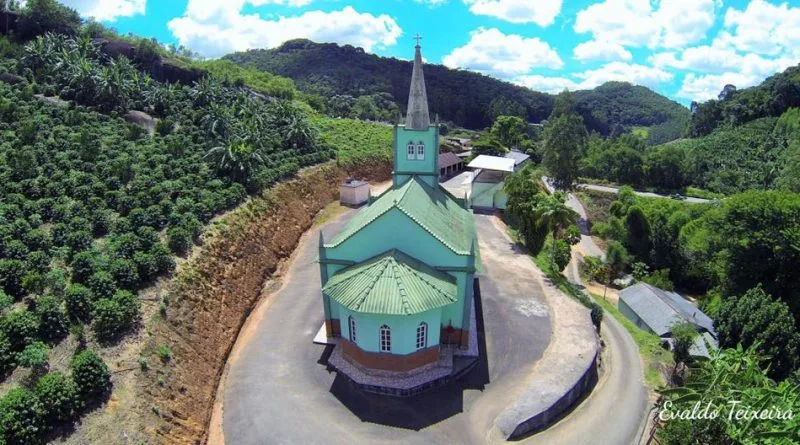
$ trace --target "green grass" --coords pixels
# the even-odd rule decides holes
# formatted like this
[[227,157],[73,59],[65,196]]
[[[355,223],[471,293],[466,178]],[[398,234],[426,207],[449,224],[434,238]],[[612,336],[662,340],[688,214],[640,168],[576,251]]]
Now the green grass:
[[725,195],[718,193],[712,192],[704,189],[693,187],[686,187],[684,194],[686,196],[704,199],[721,199],[725,197]]
[[666,366],[670,366],[674,363],[670,352],[661,347],[659,337],[654,334],[645,331],[639,328],[624,316],[611,302],[604,300],[602,296],[591,294],[595,301],[602,306],[605,311],[613,316],[630,334],[634,341],[637,345],[644,364],[644,371],[645,381],[648,386],[653,389],[663,386],[665,382],[662,380],[660,369]]
[[339,164],[345,166],[354,165],[367,162],[391,162],[392,158],[393,134],[393,128],[388,125],[350,119],[339,119],[317,116],[311,120],[320,130],[320,143],[336,151]]
[[646,140],[649,138],[650,131],[649,127],[639,126],[635,126],[631,128],[631,133],[640,137]]

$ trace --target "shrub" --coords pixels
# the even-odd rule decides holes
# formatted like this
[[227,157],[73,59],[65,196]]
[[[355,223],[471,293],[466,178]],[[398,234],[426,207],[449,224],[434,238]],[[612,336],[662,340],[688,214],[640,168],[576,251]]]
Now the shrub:
[[71,366],[72,378],[76,385],[77,393],[83,402],[87,403],[100,396],[106,395],[111,385],[110,376],[110,372],[107,366],[99,356],[93,350],[84,350],[75,356],[72,361]]
[[44,278],[41,273],[35,271],[31,271],[26,273],[22,281],[22,286],[27,294],[31,294],[38,295],[42,294],[45,288],[45,282]]
[[44,426],[43,411],[40,403],[35,394],[27,388],[17,387],[9,391],[0,401],[0,431],[5,444],[35,444],[40,442]]
[[47,272],[45,276],[45,284],[47,288],[54,295],[63,296],[66,288],[66,273],[63,269],[59,268],[55,268]]
[[12,346],[7,337],[4,333],[0,332],[0,375],[4,375],[13,369],[16,365],[16,358],[17,354],[12,350]]
[[139,289],[140,279],[136,264],[132,260],[124,259],[117,259],[112,262],[110,266],[110,271],[118,287],[122,289],[133,290]]
[[47,367],[48,361],[48,355],[49,349],[43,342],[37,341],[33,341],[24,348],[23,351],[18,354],[17,361],[19,365],[36,371]]
[[72,279],[74,282],[87,283],[89,279],[96,271],[96,260],[97,252],[89,251],[85,251],[74,254],[71,264],[72,270]]
[[571,258],[571,247],[566,241],[562,240],[556,240],[555,243],[554,256],[555,266],[557,267],[557,271],[561,271],[566,267],[569,262]]
[[77,390],[75,382],[71,379],[58,372],[51,372],[41,377],[37,383],[35,389],[36,396],[41,404],[42,412],[46,424],[50,426],[56,425],[74,418],[80,408],[80,402],[77,397]]
[[123,314],[123,328],[129,328],[139,321],[141,314],[141,302],[134,294],[128,291],[117,291],[113,297],[112,300],[118,304]]
[[158,274],[164,274],[172,272],[175,268],[175,261],[169,249],[163,244],[159,243],[151,249],[150,253],[153,257],[156,268]]
[[91,247],[93,239],[92,234],[87,230],[81,230],[77,231],[69,232],[66,236],[66,245],[70,248],[72,252],[78,252],[86,250]]
[[7,313],[0,322],[0,328],[7,338],[11,345],[12,351],[22,351],[26,345],[36,338],[39,329],[37,317],[28,311],[23,310]]
[[68,322],[67,315],[61,305],[61,301],[52,296],[44,296],[37,301],[35,313],[39,318],[39,327],[41,338],[52,341],[61,339],[68,333]]
[[160,345],[157,349],[156,353],[162,362],[165,363],[169,362],[171,359],[171,351],[168,345]]
[[14,301],[12,297],[11,297],[1,290],[0,291],[0,313],[4,312],[13,305]]
[[89,280],[88,284],[93,293],[95,299],[111,298],[117,289],[117,287],[111,275],[104,271],[100,271],[93,274]]
[[167,230],[167,237],[170,250],[177,255],[183,256],[193,246],[192,235],[186,229],[180,226],[172,227]]
[[124,320],[123,312],[118,303],[110,299],[102,299],[95,302],[93,306],[92,316],[93,320],[92,325],[92,329],[97,340],[103,342],[107,342],[112,340],[120,334],[120,328],[123,324]]
[[119,291],[110,299],[104,299],[97,301],[94,305],[92,327],[96,337],[100,341],[106,342],[114,339],[121,333],[131,328],[139,320],[141,315],[140,308],[140,302],[137,297],[130,292],[126,291]]
[[141,282],[147,282],[157,275],[158,271],[156,262],[154,256],[146,252],[136,252],[132,261],[135,263],[138,275]]
[[86,322],[90,320],[92,309],[92,302],[93,296],[90,290],[85,286],[78,284],[73,284],[66,290],[65,300],[68,314],[72,319]]
[[22,261],[11,259],[0,259],[0,289],[12,297],[19,298],[25,296],[25,291],[22,285],[22,281],[25,274],[27,273],[25,265]]

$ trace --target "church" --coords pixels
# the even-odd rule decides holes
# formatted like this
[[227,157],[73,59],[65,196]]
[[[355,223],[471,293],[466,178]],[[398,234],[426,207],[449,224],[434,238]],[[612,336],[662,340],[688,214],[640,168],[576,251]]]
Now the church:
[[361,209],[341,232],[326,241],[320,236],[319,257],[326,336],[335,339],[335,348],[352,371],[360,374],[409,375],[418,370],[442,365],[444,359],[469,349],[476,337],[473,298],[473,282],[479,260],[474,219],[466,197],[454,197],[439,184],[439,125],[430,120],[420,47],[417,43],[406,119],[394,127],[394,168],[392,186]]

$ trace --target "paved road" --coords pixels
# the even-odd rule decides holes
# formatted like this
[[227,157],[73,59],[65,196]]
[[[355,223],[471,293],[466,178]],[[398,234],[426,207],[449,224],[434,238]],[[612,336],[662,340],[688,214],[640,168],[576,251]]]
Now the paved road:
[[[605,312],[601,330],[601,334],[606,346],[603,362],[605,371],[591,395],[564,420],[532,438],[531,443],[618,444],[637,444],[643,427],[644,429],[647,413],[647,391],[643,377],[642,365],[637,346],[631,336],[610,313]],[[566,270],[567,279],[582,286],[578,265],[580,259],[578,249],[573,248],[573,258]],[[567,204],[585,219],[587,213],[580,202],[571,193]],[[585,252],[602,252],[590,237],[584,235],[581,242],[591,246]]]
[[[599,191],[609,193],[613,193],[615,194],[619,192],[619,187],[591,184],[585,184],[581,183],[576,185],[576,187]],[[670,196],[649,192],[634,191],[637,195],[652,198],[671,198]],[[708,203],[713,202],[713,200],[691,197],[685,197],[683,201],[693,203]],[[542,179],[548,189],[552,192],[553,188],[545,175]]]
[[[487,217],[479,215],[476,219],[484,269],[481,275],[482,307],[485,325],[479,321],[479,341],[485,358],[469,374],[447,386],[407,399],[397,399],[371,395],[353,389],[347,381],[326,369],[324,347],[312,344],[312,339],[322,322],[323,315],[319,296],[319,270],[315,261],[318,231],[312,230],[301,241],[285,278],[286,283],[252,314],[253,330],[240,337],[231,358],[223,392],[223,428],[226,443],[238,445],[282,443],[327,444],[379,443],[482,444],[496,416],[512,400],[518,388],[531,373],[550,341],[550,316],[541,285],[533,277],[536,267],[529,261],[515,261],[510,266],[503,258],[524,256]],[[323,228],[326,234],[338,231],[353,212],[348,212]],[[523,272],[512,267],[526,267]]]
[[[590,184],[578,184],[577,187],[604,192],[613,193],[618,193],[619,188],[610,186]],[[639,196],[654,198],[670,198],[670,196],[649,192],[634,191]],[[683,201],[693,203],[709,203],[713,200],[693,197],[686,197]]]

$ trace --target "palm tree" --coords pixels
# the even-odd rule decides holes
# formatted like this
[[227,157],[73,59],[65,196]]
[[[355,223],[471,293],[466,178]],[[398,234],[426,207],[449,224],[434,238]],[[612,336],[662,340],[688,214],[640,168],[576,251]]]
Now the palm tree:
[[562,192],[558,192],[553,195],[548,196],[538,202],[535,209],[535,213],[540,225],[547,228],[551,231],[553,236],[552,254],[551,258],[554,265],[555,264],[556,242],[558,239],[558,233],[563,229],[577,222],[579,215],[565,204],[566,197]]
[[210,159],[214,163],[218,173],[225,173],[234,181],[247,183],[257,168],[265,163],[265,158],[261,150],[253,145],[243,141],[239,141],[214,147],[208,151],[204,157]]

